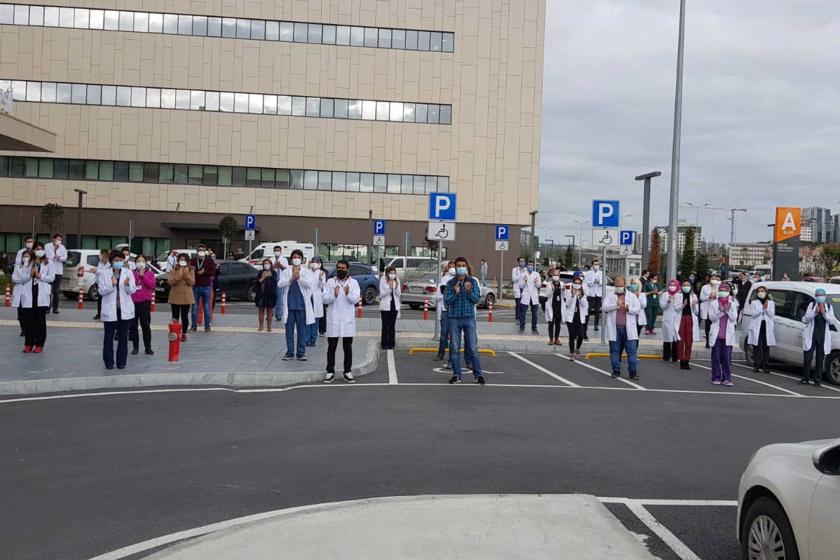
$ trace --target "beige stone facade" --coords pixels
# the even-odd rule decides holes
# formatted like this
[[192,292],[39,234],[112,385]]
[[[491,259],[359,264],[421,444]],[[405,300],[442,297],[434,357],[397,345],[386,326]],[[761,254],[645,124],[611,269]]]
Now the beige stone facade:
[[[457,193],[459,223],[526,225],[538,202],[545,0],[224,0],[134,1],[52,0],[44,5],[118,9],[454,32],[454,53],[127,32],[0,24],[0,80],[33,80],[110,85],[192,89],[452,104],[452,124],[425,124],[51,103],[17,102],[16,117],[57,133],[55,157],[90,159],[433,175],[449,177],[450,190]],[[378,193],[354,193],[248,188],[0,178],[0,205],[20,207],[55,202],[71,207],[76,203],[75,187],[87,190],[86,208],[219,214],[246,214],[252,206],[260,215],[368,219],[368,212],[389,220],[426,221],[428,196]]]

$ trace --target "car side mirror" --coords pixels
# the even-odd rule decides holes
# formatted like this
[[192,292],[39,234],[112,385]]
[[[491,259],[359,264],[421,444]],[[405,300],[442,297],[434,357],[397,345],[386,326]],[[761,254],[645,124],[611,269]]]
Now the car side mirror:
[[840,441],[835,442],[815,451],[813,455],[813,461],[815,468],[823,474],[835,476],[840,476]]

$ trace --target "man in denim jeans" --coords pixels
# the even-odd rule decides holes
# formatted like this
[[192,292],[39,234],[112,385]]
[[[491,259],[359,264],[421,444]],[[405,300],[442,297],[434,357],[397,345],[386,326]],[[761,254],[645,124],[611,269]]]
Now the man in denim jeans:
[[629,373],[630,379],[638,379],[637,371],[638,363],[637,355],[638,341],[638,334],[637,319],[641,309],[641,305],[637,296],[631,292],[626,292],[626,281],[621,275],[614,279],[615,292],[608,294],[603,303],[603,310],[605,314],[605,323],[606,337],[609,343],[612,372],[612,378],[620,378],[622,352],[626,351],[628,358]]
[[212,257],[208,255],[207,248],[204,244],[198,244],[197,249],[196,256],[191,259],[191,265],[195,270],[195,284],[193,288],[195,303],[193,304],[191,316],[192,320],[192,331],[196,332],[198,324],[197,317],[199,301],[203,304],[204,328],[205,332],[211,332],[211,294],[213,282],[216,275],[216,270],[217,266]]
[[471,356],[475,383],[484,385],[485,381],[482,372],[477,347],[477,338],[475,314],[475,307],[480,298],[480,288],[478,280],[472,276],[472,272],[468,262],[464,257],[459,257],[455,260],[456,276],[448,282],[444,296],[444,302],[449,311],[450,335],[450,359],[454,372],[449,384],[461,383],[460,345],[462,332],[465,340],[465,354]]

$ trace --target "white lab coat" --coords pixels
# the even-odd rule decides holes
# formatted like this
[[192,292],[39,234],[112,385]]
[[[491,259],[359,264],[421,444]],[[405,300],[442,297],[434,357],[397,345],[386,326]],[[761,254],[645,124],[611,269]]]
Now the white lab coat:
[[572,295],[568,296],[564,307],[565,311],[564,318],[566,323],[573,323],[576,309],[576,301],[579,310],[581,323],[585,325],[588,312],[588,301],[583,290],[581,290],[581,297],[577,298],[574,297],[574,289],[572,289]]
[[520,305],[539,305],[539,292],[541,287],[542,281],[540,274],[536,271],[528,273],[526,268],[525,273],[520,275],[516,283],[519,289],[520,295]]
[[748,330],[748,344],[753,345],[758,345],[761,326],[762,322],[766,322],[766,340],[768,346],[776,346],[775,331],[775,305],[772,299],[767,296],[767,307],[765,308],[761,300],[757,299],[753,300],[750,305],[751,313],[751,318]]
[[596,272],[593,270],[589,270],[584,273],[583,282],[585,293],[588,297],[602,297],[603,285],[604,280],[603,275],[603,271],[600,270]]
[[15,257],[14,266],[16,266],[20,264],[22,259],[23,254],[27,251],[26,247],[19,249]]
[[512,269],[511,277],[512,279],[513,291],[513,295],[515,299],[519,299],[521,296],[521,289],[519,284],[519,280],[522,275],[527,275],[527,267],[521,267],[517,266]]
[[[134,319],[135,313],[135,307],[131,296],[138,290],[134,275],[126,265],[119,271],[118,284],[115,288],[112,283],[116,271],[111,267],[97,274],[97,286],[99,295],[102,299],[101,312],[101,318],[103,322],[110,322],[117,321],[117,311],[116,302],[118,289],[120,298],[120,316],[122,320]],[[126,278],[130,284],[125,285]]]
[[736,324],[738,316],[738,304],[735,297],[729,296],[730,305],[728,311],[724,313],[717,298],[711,301],[709,307],[709,319],[711,323],[709,340],[710,346],[716,343],[720,327],[720,320],[724,315],[728,315],[728,321],[726,335],[726,345],[734,347],[737,346]]
[[637,319],[637,326],[646,326],[646,315],[645,311],[647,306],[647,297],[645,293],[640,293],[637,297],[639,301],[640,305],[640,312]]
[[33,308],[32,294],[33,280],[38,287],[38,299],[35,303],[35,307],[49,307],[51,299],[51,285],[54,280],[50,265],[46,264],[42,266],[42,277],[39,279],[31,277],[31,265],[23,266],[19,265],[15,266],[12,277],[13,289],[12,306],[16,308]]
[[[326,337],[331,338],[341,338],[354,337],[356,333],[356,326],[355,307],[361,299],[359,283],[351,277],[342,281],[334,277],[328,280],[322,291],[323,302],[327,305],[326,320],[327,324]],[[350,285],[349,294],[345,294],[344,287]],[[340,287],[338,296],[335,295],[335,287]]]
[[67,251],[63,243],[56,248],[53,242],[51,242],[45,246],[45,255],[49,262],[53,276],[62,275],[63,271],[64,263],[67,259]]
[[[684,295],[681,290],[673,295],[674,304],[670,303],[671,294],[667,292],[660,295],[659,301],[663,312],[662,331],[663,342],[675,342],[680,341],[679,330],[684,304]],[[690,304],[692,308],[692,312],[693,340],[697,341],[701,340],[698,318],[699,302],[697,296],[692,293],[690,299]]]
[[316,285],[312,292],[313,308],[314,317],[317,319],[324,317],[324,309],[322,291],[326,283],[326,272],[322,269],[312,272],[316,280]]
[[[554,319],[554,313],[552,304],[554,292],[554,284],[553,280],[548,281],[546,290],[547,294],[547,299],[545,309],[546,322],[551,323]],[[561,296],[560,313],[560,320],[563,321],[564,317],[564,311],[566,300],[565,288],[564,283],[560,281],[557,288],[560,292]]]
[[445,310],[444,299],[444,293],[447,285],[450,280],[455,277],[447,273],[443,275],[442,274],[440,283],[438,285],[438,289],[435,294],[435,301],[436,309],[440,311]]
[[[383,275],[380,279],[379,290],[380,302],[379,309],[382,311],[390,311],[391,307],[391,289],[388,285],[388,281],[387,276]],[[397,317],[399,318],[401,314],[401,287],[399,277],[395,279],[394,296],[395,309],[397,310]]]
[[713,295],[713,286],[710,284],[705,284],[701,289],[699,294],[700,306],[700,318],[704,320],[708,319],[708,313],[710,301],[714,299]]
[[174,269],[178,262],[178,256],[177,254],[175,255],[169,255],[166,260],[166,267],[165,271],[169,272],[170,271]]
[[[315,317],[312,300],[312,293],[318,282],[317,277],[307,268],[300,266],[300,276],[298,281],[305,308],[306,325],[310,325],[315,323]],[[278,273],[278,288],[288,288],[291,284],[293,267],[290,266]],[[289,290],[285,289],[283,294],[284,302],[282,321],[285,325],[288,317],[288,304]]]
[[[803,351],[810,351],[813,340],[814,324],[814,320],[816,316],[817,302],[810,303],[802,320],[805,324],[805,328],[803,334]],[[840,323],[835,316],[833,308],[830,303],[826,302],[824,316],[827,321],[824,344],[824,351],[827,356],[831,353],[832,347],[830,326],[834,326],[840,331]]]
[[[619,295],[610,292],[603,301],[602,308],[606,315],[605,322],[606,339],[611,342],[617,340],[617,327],[616,325]],[[637,322],[641,307],[640,303],[637,297],[630,292],[624,291],[625,303],[628,307],[626,315],[626,328],[628,340],[638,340],[638,333]]]

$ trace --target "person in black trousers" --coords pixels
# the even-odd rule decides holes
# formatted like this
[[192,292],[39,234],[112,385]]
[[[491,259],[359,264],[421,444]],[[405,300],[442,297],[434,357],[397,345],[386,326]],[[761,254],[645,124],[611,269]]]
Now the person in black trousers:
[[565,308],[565,318],[569,332],[569,342],[570,352],[569,357],[572,359],[580,357],[580,348],[584,339],[585,329],[585,323],[588,312],[588,300],[584,293],[582,277],[577,275],[572,282],[571,292],[567,297]]
[[400,307],[401,288],[399,279],[395,267],[388,267],[380,281],[380,310],[382,327],[381,338],[381,348],[386,350],[395,348],[395,329],[396,321],[399,315]]

